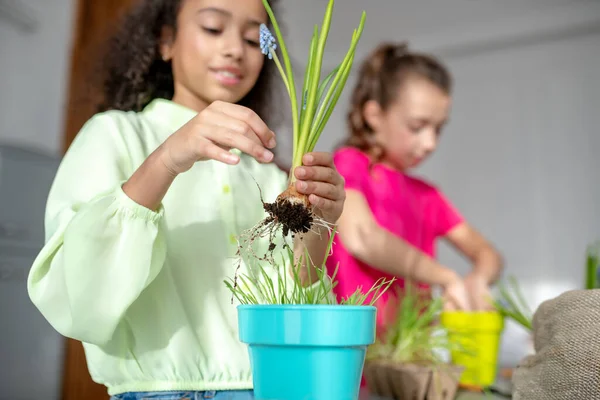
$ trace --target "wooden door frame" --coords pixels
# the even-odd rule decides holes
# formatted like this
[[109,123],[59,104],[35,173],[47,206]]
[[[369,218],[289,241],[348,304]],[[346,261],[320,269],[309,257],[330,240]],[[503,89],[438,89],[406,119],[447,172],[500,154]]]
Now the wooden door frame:
[[[63,152],[66,152],[75,137],[83,125],[96,111],[96,105],[100,98],[101,88],[89,84],[89,78],[93,75],[99,53],[124,11],[137,0],[74,0],[74,21],[72,27],[72,40],[70,58],[69,82],[67,89],[67,99],[64,117],[64,125]],[[95,383],[90,376],[82,343],[72,339],[66,339],[62,386],[62,400],[106,400],[109,398],[106,386]]]

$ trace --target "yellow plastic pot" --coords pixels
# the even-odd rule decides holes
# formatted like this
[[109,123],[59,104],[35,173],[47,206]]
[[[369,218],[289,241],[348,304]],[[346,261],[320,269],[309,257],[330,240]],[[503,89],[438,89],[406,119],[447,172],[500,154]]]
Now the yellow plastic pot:
[[496,312],[466,312],[454,311],[452,312],[442,312],[441,317],[441,323],[449,332],[449,337],[452,343],[458,344],[458,348],[451,351],[452,362],[465,368],[460,380],[460,384],[472,386],[485,387],[493,384],[496,379],[497,368],[501,334],[504,328],[504,319],[502,315]]

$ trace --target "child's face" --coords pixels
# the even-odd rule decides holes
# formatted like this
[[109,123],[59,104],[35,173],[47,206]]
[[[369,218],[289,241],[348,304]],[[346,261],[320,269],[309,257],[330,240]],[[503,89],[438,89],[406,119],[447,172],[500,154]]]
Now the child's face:
[[260,0],[184,0],[177,21],[178,25],[176,35],[165,29],[161,49],[162,55],[172,60],[175,88],[174,100],[199,111],[214,101],[219,100],[235,103],[242,99],[254,86],[262,68],[265,56],[261,53],[259,45],[259,24],[267,22],[267,15]]
[[385,162],[400,170],[405,170],[416,167],[436,149],[440,133],[448,118],[451,102],[450,97],[435,85],[423,79],[411,78],[399,90],[397,100],[384,111],[378,108],[369,119],[370,125],[374,128],[377,141],[383,145],[385,150]]

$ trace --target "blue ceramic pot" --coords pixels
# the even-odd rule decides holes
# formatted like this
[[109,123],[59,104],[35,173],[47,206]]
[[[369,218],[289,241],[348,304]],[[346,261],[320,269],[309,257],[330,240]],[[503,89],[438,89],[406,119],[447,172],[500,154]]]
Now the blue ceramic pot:
[[239,339],[248,345],[253,375],[255,400],[358,400],[360,385],[367,346],[375,342],[376,318],[376,308],[371,306],[317,305],[242,305],[238,307]]

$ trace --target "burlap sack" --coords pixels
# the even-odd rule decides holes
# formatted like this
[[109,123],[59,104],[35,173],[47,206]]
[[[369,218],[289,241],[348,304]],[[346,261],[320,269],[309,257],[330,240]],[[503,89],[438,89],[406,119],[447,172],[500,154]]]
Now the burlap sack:
[[600,290],[577,290],[567,292],[554,299],[544,302],[534,314],[533,330],[535,354],[525,357],[513,374],[513,400],[575,400],[600,399]]

